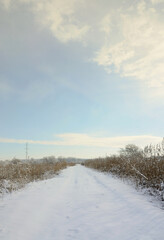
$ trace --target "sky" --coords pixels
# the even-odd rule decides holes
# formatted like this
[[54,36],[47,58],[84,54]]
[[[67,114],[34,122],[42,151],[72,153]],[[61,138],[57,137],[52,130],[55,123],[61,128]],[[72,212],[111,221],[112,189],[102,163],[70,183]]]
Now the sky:
[[109,155],[115,153],[127,144],[135,144],[142,147],[148,144],[158,144],[164,135],[163,121],[164,117],[164,0],[90,0],[0,0],[0,160],[16,158],[25,159],[25,145],[27,141],[29,148],[28,154],[30,158],[38,158],[51,155],[56,156],[90,158]]

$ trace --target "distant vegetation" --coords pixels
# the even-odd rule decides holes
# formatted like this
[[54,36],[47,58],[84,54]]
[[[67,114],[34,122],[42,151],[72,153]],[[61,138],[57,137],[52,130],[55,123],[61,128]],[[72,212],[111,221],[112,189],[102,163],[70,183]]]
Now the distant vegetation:
[[11,161],[1,161],[0,164],[0,194],[13,191],[18,189],[22,187],[26,184],[33,181],[46,179],[52,177],[56,174],[62,169],[66,168],[67,166],[71,166],[75,163],[67,162],[61,158],[57,160],[53,157],[48,157],[40,160],[33,160],[23,161],[15,159]]
[[121,149],[117,155],[110,156],[105,158],[100,158],[87,161],[83,163],[85,166],[99,170],[105,172],[109,172],[121,178],[125,179],[129,179],[134,182],[136,186],[146,189],[149,193],[159,197],[164,202],[164,139],[161,144],[156,145],[152,145],[146,146],[143,150],[136,146],[137,145],[130,144]]

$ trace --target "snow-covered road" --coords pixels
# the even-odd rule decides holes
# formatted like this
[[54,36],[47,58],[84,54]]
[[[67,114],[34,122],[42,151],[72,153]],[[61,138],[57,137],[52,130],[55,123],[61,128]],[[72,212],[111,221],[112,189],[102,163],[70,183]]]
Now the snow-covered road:
[[3,240],[90,240],[164,240],[164,211],[154,206],[142,195],[136,192],[136,190],[109,175],[105,175],[79,165],[65,169],[56,178],[29,184],[26,188],[0,199],[0,239]]

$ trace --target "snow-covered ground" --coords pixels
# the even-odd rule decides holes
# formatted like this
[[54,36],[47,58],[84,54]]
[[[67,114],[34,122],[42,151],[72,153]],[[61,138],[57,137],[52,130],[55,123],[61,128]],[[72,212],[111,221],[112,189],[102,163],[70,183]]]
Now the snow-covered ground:
[[82,166],[77,165],[63,170],[60,175],[52,179],[29,184],[26,188],[5,196],[0,201],[0,239],[3,240],[91,240],[164,240],[164,211],[150,203],[146,197],[140,194],[134,189],[109,175],[108,176]]

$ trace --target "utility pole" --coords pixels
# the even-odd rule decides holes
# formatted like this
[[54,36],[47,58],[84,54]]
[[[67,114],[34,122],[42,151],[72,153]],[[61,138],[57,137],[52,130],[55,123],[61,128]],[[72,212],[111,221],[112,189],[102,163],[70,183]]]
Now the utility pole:
[[28,143],[26,143],[26,160],[28,160]]

